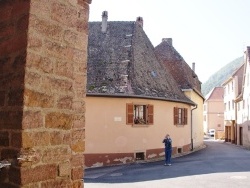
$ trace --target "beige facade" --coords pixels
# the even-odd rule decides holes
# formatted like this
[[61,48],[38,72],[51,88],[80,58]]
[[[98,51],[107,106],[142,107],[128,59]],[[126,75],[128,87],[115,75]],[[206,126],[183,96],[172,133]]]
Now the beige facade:
[[224,88],[224,104],[225,108],[224,117],[225,123],[224,121],[225,129],[225,141],[228,142],[237,143],[237,132],[238,132],[236,127],[243,123],[242,122],[241,116],[237,121],[237,114],[241,108],[240,107],[242,99],[241,95],[242,87],[243,74],[244,68],[243,63],[226,81],[222,84]]
[[236,115],[235,130],[236,144],[241,145],[242,145],[247,148],[250,148],[250,114],[249,107],[250,97],[249,99],[250,93],[250,47],[248,46],[245,52],[244,57],[244,69],[242,74],[241,75],[243,76],[241,93],[239,95],[236,100],[236,108],[237,106]]
[[196,108],[192,107],[192,118],[191,123],[192,135],[193,148],[196,148],[202,146],[203,144],[204,133],[203,128],[203,106],[204,100],[202,96],[197,92],[194,90],[190,90],[192,89],[184,91],[185,95],[197,104]]
[[[146,160],[158,159],[164,156],[164,147],[162,140],[167,133],[170,134],[173,140],[173,154],[175,154],[189,151],[191,146],[191,108],[189,104],[180,103],[158,100],[149,99],[129,98],[94,97],[87,96],[86,101],[86,136],[85,163],[86,167],[94,167],[115,164],[129,163],[139,159]],[[143,105],[148,104],[153,105],[153,124],[149,125],[139,125],[135,124],[131,125],[126,124],[126,105],[130,103]],[[187,125],[180,125],[178,126],[174,125],[173,115],[174,107],[187,108]]]

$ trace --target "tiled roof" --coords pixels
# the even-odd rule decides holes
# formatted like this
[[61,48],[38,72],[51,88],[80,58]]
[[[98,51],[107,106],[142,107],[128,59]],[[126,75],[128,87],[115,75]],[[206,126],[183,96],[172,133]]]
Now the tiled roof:
[[238,91],[237,95],[239,95],[241,93],[242,89],[243,80],[244,68],[244,63],[234,72],[233,77],[237,76],[238,78],[238,84],[237,82],[238,86]]
[[224,88],[222,87],[215,87],[206,97],[206,101],[211,100],[223,100],[224,98],[223,99],[224,95]]
[[250,61],[250,46],[247,46],[247,50],[248,58],[247,56],[249,63]]
[[182,89],[194,89],[200,93],[201,93],[201,83],[195,73],[190,67],[184,60],[183,58],[169,42],[165,40],[163,40],[159,45],[155,47],[155,52],[157,56],[158,59],[162,60],[162,61],[165,66],[170,72],[178,84],[181,88]]
[[107,30],[104,34],[101,30],[101,22],[89,22],[89,29],[88,52],[87,81],[87,95],[106,95],[127,96],[152,97],[166,100],[170,100],[184,102],[191,104],[195,104],[191,100],[187,98],[177,85],[171,74],[162,67],[162,63],[158,61],[154,53],[154,47],[141,27],[135,22],[108,22]]
[[246,71],[247,63],[250,63],[250,46],[245,47],[247,48],[245,52],[245,56],[246,54],[243,65],[240,66],[238,70],[237,69],[235,73],[234,74],[238,73],[237,74],[237,76],[239,77],[238,84],[239,89],[238,87],[238,89],[239,93],[237,97],[237,100],[241,100],[243,96],[244,91],[244,87],[243,86],[246,81],[245,78],[246,80]]

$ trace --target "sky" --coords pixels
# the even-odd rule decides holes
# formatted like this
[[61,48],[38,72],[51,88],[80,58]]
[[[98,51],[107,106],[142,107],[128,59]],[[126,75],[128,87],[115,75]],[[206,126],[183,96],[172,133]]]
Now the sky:
[[92,0],[90,7],[89,21],[101,21],[101,16],[103,11],[108,11],[108,21],[135,21],[138,16],[143,17],[143,29],[155,47],[162,42],[162,38],[172,38],[174,47],[184,59],[191,68],[194,61],[195,64],[195,71],[199,79],[203,84],[212,75],[224,66],[239,57],[243,56],[247,46],[250,46],[250,0]]

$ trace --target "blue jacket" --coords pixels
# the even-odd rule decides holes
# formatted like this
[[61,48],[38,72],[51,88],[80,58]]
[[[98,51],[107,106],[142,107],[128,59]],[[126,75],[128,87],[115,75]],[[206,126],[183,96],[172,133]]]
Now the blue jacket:
[[165,142],[165,149],[170,150],[172,150],[172,139],[170,138],[165,138],[163,141],[164,144]]

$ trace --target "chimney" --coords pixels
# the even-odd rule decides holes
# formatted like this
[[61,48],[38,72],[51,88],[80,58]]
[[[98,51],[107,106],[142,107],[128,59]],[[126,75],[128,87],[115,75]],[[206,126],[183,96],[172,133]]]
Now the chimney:
[[195,63],[193,61],[192,65],[192,69],[194,73],[195,71]]
[[107,31],[107,27],[108,13],[107,11],[103,11],[102,14],[102,22],[101,31],[104,33],[108,32]]
[[162,42],[166,41],[171,47],[172,45],[172,38],[164,38],[163,37]]
[[137,17],[136,19],[136,23],[143,28],[143,18],[141,17]]

